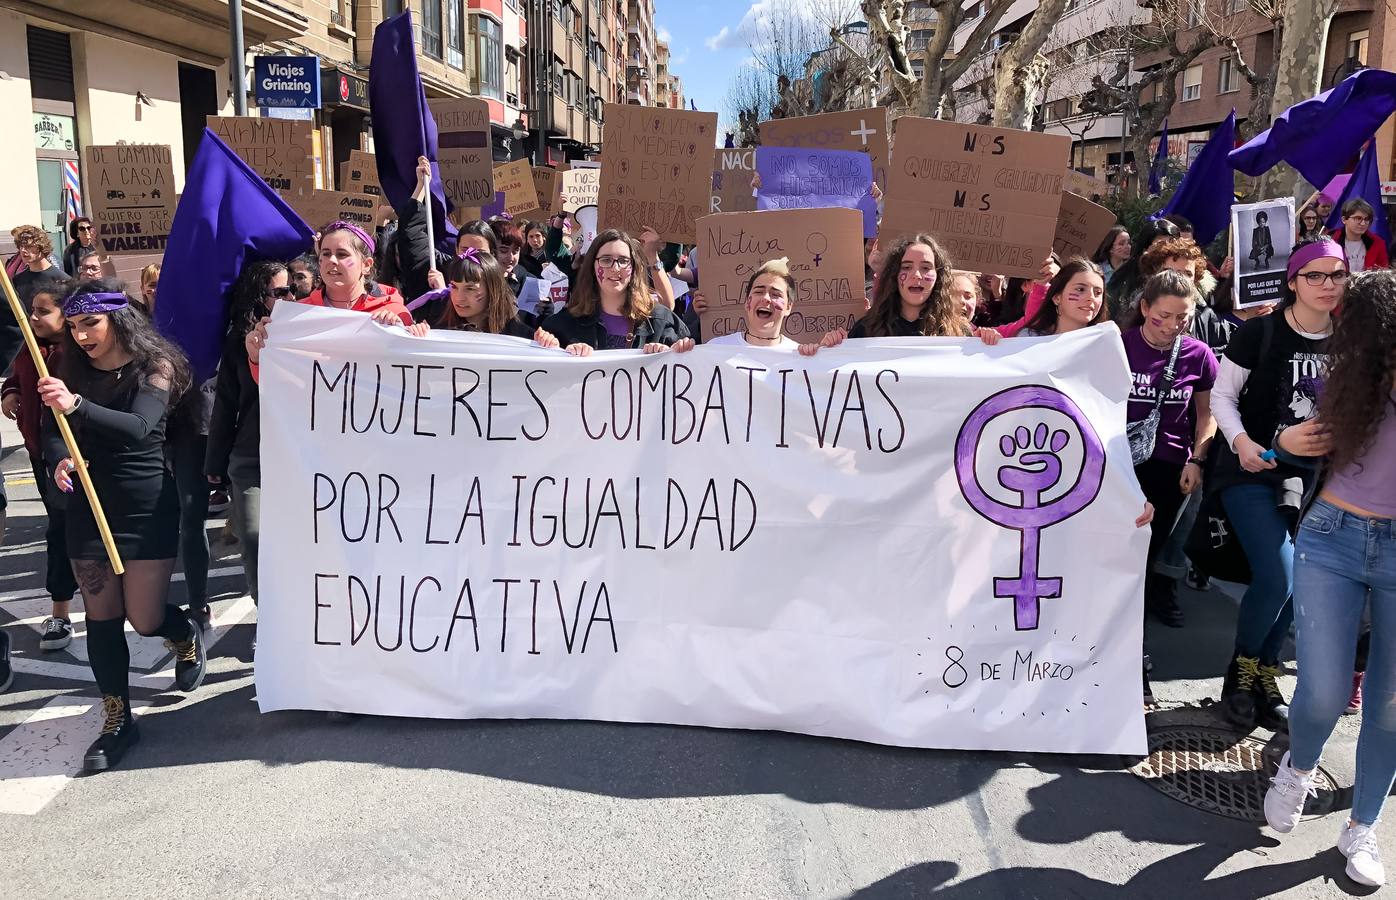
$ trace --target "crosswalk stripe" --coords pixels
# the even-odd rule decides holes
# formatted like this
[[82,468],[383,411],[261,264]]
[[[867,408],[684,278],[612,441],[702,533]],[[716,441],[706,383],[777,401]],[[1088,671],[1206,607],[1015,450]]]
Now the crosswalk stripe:
[[[0,739],[0,814],[35,815],[56,798],[81,769],[83,753],[101,728],[101,713],[95,700],[88,696],[63,696],[49,702]],[[94,680],[90,668],[82,665],[12,655],[11,664],[16,673],[89,683]],[[206,646],[210,652],[232,628],[246,621],[256,609],[250,596],[243,595],[221,612],[215,611],[217,625],[206,634]],[[131,687],[164,692],[172,686],[173,666],[157,672],[131,672]],[[140,716],[149,706],[148,701],[132,700],[133,713]]]

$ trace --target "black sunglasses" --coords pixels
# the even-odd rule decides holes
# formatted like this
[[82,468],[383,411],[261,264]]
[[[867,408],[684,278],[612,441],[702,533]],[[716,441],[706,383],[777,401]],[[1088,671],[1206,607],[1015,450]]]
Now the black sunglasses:
[[268,289],[268,296],[278,299],[284,299],[293,295],[293,289],[289,287],[276,287]]

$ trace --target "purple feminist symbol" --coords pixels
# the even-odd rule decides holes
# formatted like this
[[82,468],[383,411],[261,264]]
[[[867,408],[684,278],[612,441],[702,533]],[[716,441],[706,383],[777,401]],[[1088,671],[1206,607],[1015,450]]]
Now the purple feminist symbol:
[[[1086,417],[1070,398],[1052,387],[1033,385],[1007,389],[984,400],[963,423],[955,445],[956,475],[962,492],[971,507],[988,520],[1021,533],[1020,573],[1016,578],[994,578],[994,597],[1014,600],[1014,618],[1016,630],[1035,630],[1039,625],[1040,600],[1061,597],[1061,578],[1039,578],[1040,531],[1081,511],[1095,499],[1103,481],[1105,449]],[[1042,497],[1063,479],[1062,451],[1070,444],[1073,436],[1040,420],[1032,430],[1023,425],[1001,437],[998,448],[1005,459],[996,472],[999,485],[1020,495],[1020,506],[1001,502],[988,495],[978,482],[975,456],[989,422],[1001,414],[1035,408],[1060,412],[1074,423],[1084,446],[1083,463],[1075,481],[1063,495],[1045,502]]]

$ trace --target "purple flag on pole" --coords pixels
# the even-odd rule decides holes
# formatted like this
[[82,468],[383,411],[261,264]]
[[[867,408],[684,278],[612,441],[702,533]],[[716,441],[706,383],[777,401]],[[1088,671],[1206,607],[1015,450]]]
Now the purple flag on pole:
[[228,292],[246,263],[271,259],[287,261],[314,248],[314,233],[272,188],[210,130],[206,128],[188,174],[167,241],[153,319],[161,331],[184,350],[200,382],[212,376],[219,363],[228,323]]
[[1350,76],[1336,87],[1292,106],[1277,117],[1270,128],[1230,154],[1232,166],[1247,175],[1258,176],[1283,160],[1292,165],[1313,185],[1325,185],[1357,156],[1362,146],[1396,109],[1396,73],[1378,69],[1365,69]]
[[395,209],[400,209],[408,202],[416,186],[416,166],[419,155],[431,160],[432,175],[430,191],[434,233],[439,241],[448,237],[453,250],[456,230],[445,216],[452,208],[446,199],[437,162],[437,131],[427,105],[417,69],[410,9],[381,23],[375,30],[370,68],[369,93],[378,176],[384,194]]
[[1233,196],[1233,173],[1227,156],[1234,147],[1236,114],[1234,108],[1200,152],[1166,205],[1160,212],[1160,216],[1178,214],[1188,219],[1194,226],[1196,239],[1199,245],[1206,246],[1221,232],[1228,227]]
[[858,151],[828,150],[782,147],[757,147],[755,157],[755,169],[761,180],[757,193],[757,210],[801,208],[848,208],[862,211],[864,219],[864,238],[875,237],[877,228],[877,205],[872,193],[873,176],[870,156]]
[[1342,227],[1341,211],[1343,204],[1353,199],[1364,199],[1370,204],[1376,213],[1368,232],[1385,242],[1391,238],[1386,221],[1381,193],[1381,180],[1376,155],[1376,141],[1370,141],[1356,168],[1335,204],[1327,226],[1330,230]]
[[1168,154],[1168,121],[1165,117],[1162,128],[1158,146],[1154,160],[1151,166],[1149,180],[1149,188],[1151,195],[1158,195],[1162,189],[1162,179]]

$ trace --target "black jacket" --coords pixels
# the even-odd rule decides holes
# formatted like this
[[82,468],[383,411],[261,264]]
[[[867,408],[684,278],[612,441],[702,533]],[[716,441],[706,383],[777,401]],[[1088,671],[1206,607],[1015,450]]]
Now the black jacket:
[[245,471],[246,475],[254,475],[259,484],[260,424],[259,389],[252,377],[243,338],[234,331],[227,336],[219,367],[204,466],[206,476],[228,477],[230,467]]
[[430,290],[427,280],[427,274],[434,264],[436,269],[444,274],[450,258],[434,250],[429,246],[427,238],[427,215],[428,206],[418,201],[409,199],[398,211],[399,223],[394,239],[397,255],[396,285],[405,298],[416,298]]
[[[585,343],[598,350],[606,346],[606,330],[598,314],[578,318],[565,308],[544,321],[541,326],[556,337],[564,348],[574,343]],[[648,318],[637,326],[631,344],[631,349],[638,349],[649,343],[660,343],[669,345],[690,336],[688,329],[667,307],[655,305]]]

